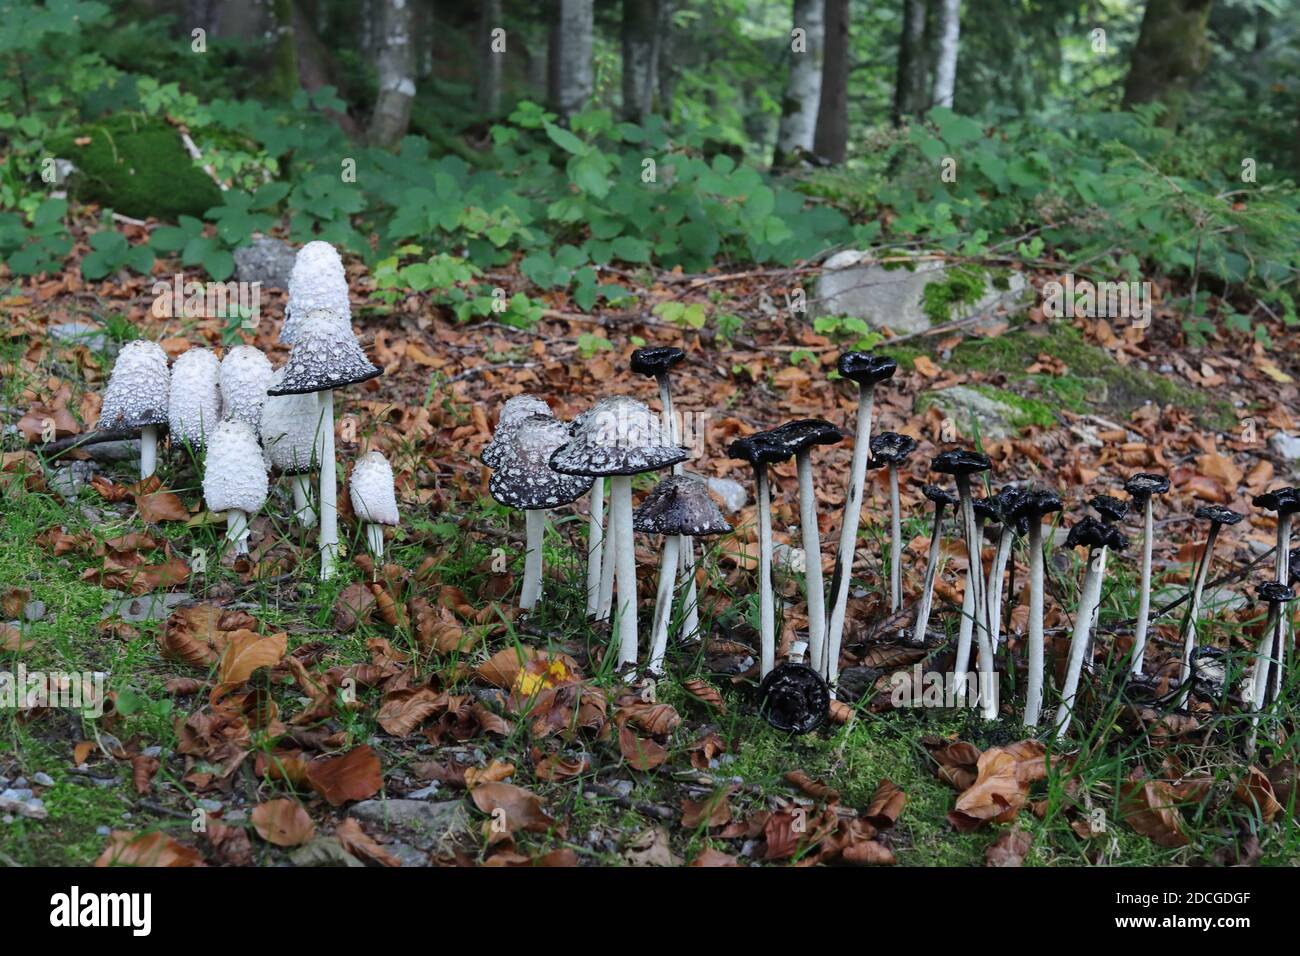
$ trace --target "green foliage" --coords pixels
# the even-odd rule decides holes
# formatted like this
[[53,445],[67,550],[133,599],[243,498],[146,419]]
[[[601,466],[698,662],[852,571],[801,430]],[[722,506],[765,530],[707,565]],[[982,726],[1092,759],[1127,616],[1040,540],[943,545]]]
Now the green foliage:
[[110,229],[104,229],[92,234],[88,240],[92,251],[82,259],[81,268],[83,276],[88,280],[97,281],[123,268],[129,268],[140,274],[148,274],[154,262],[154,252],[149,246],[141,244],[132,246],[122,234]]
[[14,274],[24,276],[56,271],[61,265],[63,258],[71,251],[73,243],[64,226],[63,219],[67,211],[67,200],[60,198],[46,200],[33,212],[30,230],[21,214],[0,212],[0,256]]
[[396,254],[379,262],[374,271],[376,297],[389,307],[409,293],[432,292],[432,302],[449,306],[460,321],[468,321],[473,318],[491,318],[504,324],[527,328],[536,324],[545,308],[521,292],[508,297],[504,289],[488,287],[478,281],[482,276],[481,270],[464,259],[446,254],[436,254],[423,261],[402,261],[413,256],[423,256],[424,250],[419,246],[409,245],[396,249]]
[[156,252],[166,254],[180,253],[182,264],[188,266],[202,266],[213,279],[223,282],[234,272],[234,257],[219,236],[206,235],[203,222],[190,216],[180,216],[178,226],[161,226],[154,230],[150,237],[150,244]]

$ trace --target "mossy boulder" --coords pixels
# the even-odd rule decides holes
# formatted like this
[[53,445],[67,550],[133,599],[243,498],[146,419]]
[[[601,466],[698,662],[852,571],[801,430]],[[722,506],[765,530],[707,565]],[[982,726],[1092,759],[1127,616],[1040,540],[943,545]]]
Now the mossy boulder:
[[165,123],[135,114],[119,114],[80,128],[71,135],[49,144],[54,155],[71,161],[78,168],[70,183],[73,195],[83,202],[95,202],[131,217],[176,221],[180,214],[201,217],[206,210],[223,202],[219,188],[186,152],[177,132]]

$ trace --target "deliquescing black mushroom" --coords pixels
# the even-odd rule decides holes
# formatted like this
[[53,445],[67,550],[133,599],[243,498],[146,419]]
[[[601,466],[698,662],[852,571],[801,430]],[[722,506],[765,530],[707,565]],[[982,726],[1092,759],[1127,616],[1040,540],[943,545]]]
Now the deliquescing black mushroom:
[[1045,560],[1042,527],[1043,520],[1047,515],[1062,511],[1062,501],[1054,491],[1032,490],[1023,496],[1015,513],[1016,518],[1026,523],[1028,535],[1030,590],[1027,648],[1028,665],[1026,700],[1023,721],[1025,728],[1037,728],[1044,697],[1044,660],[1045,656],[1044,629]]
[[1023,537],[1028,523],[1017,514],[1025,492],[1013,486],[1006,486],[996,494],[993,504],[999,516],[1000,531],[991,573],[987,582],[987,594],[986,599],[991,630],[991,645],[995,655],[999,648],[1002,631],[1002,607],[1003,579],[1012,555],[1012,549],[1017,533]]
[[838,677],[839,657],[862,506],[866,467],[869,454],[875,387],[894,376],[898,363],[892,358],[868,352],[853,351],[840,356],[837,364],[838,374],[858,384],[859,388],[854,450],[840,533],[837,555],[830,588],[831,606],[827,636],[827,679],[833,685]]
[[[1275,576],[1278,581],[1285,582],[1289,576],[1289,553],[1293,515],[1300,510],[1300,488],[1292,487],[1282,487],[1254,497],[1252,503],[1256,506],[1275,512],[1276,516],[1277,530],[1275,560]],[[1284,634],[1289,629],[1287,615],[1283,614],[1279,616]],[[1278,679],[1280,683],[1281,663],[1278,664]],[[1279,643],[1280,648],[1285,646],[1285,636]]]
[[1169,479],[1164,475],[1149,473],[1136,473],[1127,480],[1124,487],[1135,503],[1143,509],[1143,545],[1139,583],[1139,602],[1132,654],[1131,672],[1136,678],[1143,675],[1145,652],[1150,622],[1152,563],[1152,553],[1154,533],[1154,515],[1153,500],[1155,496],[1167,493],[1170,487]]
[[[968,574],[960,614],[958,639],[953,669],[959,692],[959,699],[963,699],[965,684],[969,669],[970,653],[973,635],[975,631],[977,588],[987,590],[983,578],[982,556],[983,530],[986,522],[996,522],[1002,520],[996,499],[978,498],[972,501],[976,522],[976,540],[980,542],[981,564],[979,576],[974,578]],[[990,610],[985,593],[983,608],[986,620]],[[988,657],[991,657],[991,634]],[[981,648],[981,658],[986,656]]]
[[[644,533],[662,535],[664,539],[652,632],[651,648],[647,669],[652,675],[662,675],[673,605],[673,597],[677,575],[680,541],[693,542],[694,538],[729,533],[731,527],[710,497],[706,483],[700,479],[683,475],[671,475],[661,481],[634,512],[634,530]],[[691,636],[687,626],[682,629],[686,637]]]
[[157,448],[159,428],[167,425],[170,375],[166,353],[157,343],[146,340],[134,340],[123,346],[116,359],[103,398],[97,429],[108,431],[128,430],[140,434],[140,478],[147,478],[155,472],[157,463]]
[[1287,633],[1285,605],[1294,599],[1295,591],[1281,581],[1262,583],[1257,589],[1260,598],[1268,603],[1268,612],[1263,633],[1254,656],[1250,688],[1253,713],[1252,723],[1257,723],[1259,712],[1280,696],[1282,670],[1284,663],[1283,646]]
[[809,630],[809,658],[812,667],[825,677],[827,672],[825,597],[822,570],[820,533],[817,521],[817,511],[811,459],[811,453],[814,446],[835,444],[842,440],[843,434],[836,426],[822,419],[803,419],[785,423],[766,434],[787,448],[795,457],[799,487],[800,525],[804,556],[805,584],[808,606]]
[[870,439],[871,458],[867,464],[868,470],[886,466],[888,470],[891,517],[890,582],[891,614],[900,611],[902,604],[901,581],[901,518],[898,471],[900,465],[917,449],[917,441],[910,436],[886,431]]
[[1210,526],[1203,553],[1193,580],[1188,607],[1184,617],[1181,633],[1183,652],[1179,683],[1189,691],[1192,665],[1196,648],[1196,623],[1199,618],[1202,596],[1212,562],[1215,543],[1222,527],[1235,525],[1243,519],[1244,515],[1221,506],[1201,506],[1193,513],[1197,519],[1210,521]]
[[926,642],[928,623],[932,612],[934,587],[939,568],[939,562],[941,550],[942,526],[943,515],[946,507],[959,508],[959,499],[940,486],[928,484],[922,487],[923,495],[934,504],[934,516],[928,551],[927,563],[913,636],[913,643],[918,646],[923,646]]
[[764,677],[759,686],[759,710],[771,726],[785,732],[800,734],[812,732],[822,724],[829,713],[830,697],[829,685],[817,671],[799,660],[797,648],[792,658],[775,668]]

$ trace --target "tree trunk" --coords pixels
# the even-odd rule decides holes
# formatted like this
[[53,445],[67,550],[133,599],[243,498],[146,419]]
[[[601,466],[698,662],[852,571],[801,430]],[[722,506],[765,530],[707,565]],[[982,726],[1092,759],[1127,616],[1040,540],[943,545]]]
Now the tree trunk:
[[493,49],[492,30],[503,26],[502,5],[501,0],[481,0],[477,42],[480,65],[477,95],[479,111],[490,117],[495,117],[500,113],[502,82],[502,69],[505,53]]
[[894,102],[893,119],[895,125],[901,125],[904,120],[922,112],[929,103],[927,80],[929,73],[926,51],[926,28],[928,9],[928,0],[903,0],[903,25],[900,37]]
[[623,0],[621,37],[622,43],[622,83],[623,117],[631,122],[639,122],[652,111],[655,82],[656,36],[659,17],[658,0]]
[[659,0],[659,9],[660,21],[656,36],[654,55],[655,64],[653,74],[657,82],[659,102],[659,112],[667,120],[671,122],[674,86],[676,77],[673,56],[673,10],[675,0]]
[[1125,86],[1124,108],[1151,102],[1163,102],[1168,108],[1161,121],[1166,125],[1176,125],[1189,89],[1208,63],[1210,52],[1206,31],[1212,0],[1148,0]]
[[414,80],[415,54],[412,38],[412,9],[410,0],[385,0],[380,6],[381,15],[379,24],[377,65],[379,88],[375,106],[368,133],[371,142],[380,146],[392,146],[405,135],[408,129],[412,102],[416,89]]
[[773,166],[789,166],[798,160],[800,152],[812,152],[821,93],[822,67],[825,42],[825,0],[794,0],[793,8],[791,44],[791,63],[784,95]]
[[581,109],[594,93],[593,54],[594,8],[593,0],[555,0],[555,15],[550,36],[548,60],[550,89],[548,98],[553,109],[565,119]]
[[294,7],[293,0],[274,0],[273,8],[275,42],[273,49],[273,63],[272,84],[276,94],[285,99],[290,99],[299,87],[297,61],[294,36]]
[[939,0],[938,17],[938,48],[935,65],[933,99],[933,105],[951,108],[953,104],[960,33],[960,0]]
[[842,163],[846,157],[848,119],[847,106],[847,89],[849,62],[849,0],[825,0],[825,44],[820,97],[813,148],[815,153],[834,163]]

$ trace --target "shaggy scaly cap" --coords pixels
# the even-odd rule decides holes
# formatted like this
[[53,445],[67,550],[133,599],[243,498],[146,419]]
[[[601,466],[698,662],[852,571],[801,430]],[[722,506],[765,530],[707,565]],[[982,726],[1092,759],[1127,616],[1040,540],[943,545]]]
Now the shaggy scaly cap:
[[253,346],[241,345],[230,350],[222,360],[220,367],[220,384],[225,417],[244,421],[256,432],[260,431],[264,405],[267,399],[267,390],[271,383],[273,371],[270,361],[263,352]]
[[285,367],[283,380],[269,389],[269,394],[291,394],[326,391],[361,382],[380,375],[382,371],[370,363],[348,325],[339,323],[336,313],[318,308],[308,314],[300,330]]
[[548,466],[551,455],[569,441],[568,429],[564,423],[549,414],[530,416],[513,424],[507,439],[499,452],[500,466],[489,479],[489,491],[498,502],[518,510],[545,510],[569,503],[588,491],[593,482],[590,476],[561,474]]
[[222,404],[219,382],[219,361],[214,353],[206,348],[190,348],[176,359],[171,372],[168,415],[170,432],[173,442],[186,442],[199,449],[221,420]]
[[[269,396],[263,408],[261,430],[263,445],[274,468],[284,475],[305,474],[317,470],[321,459],[323,439],[321,405],[315,393]],[[284,368],[273,372],[271,387],[279,384],[284,375]]]
[[387,525],[399,524],[399,514],[395,496],[394,477],[390,464],[379,451],[371,451],[362,456],[354,466],[350,481],[350,496],[353,509],[360,520],[369,523]]
[[98,425],[99,429],[141,429],[147,426],[167,425],[168,419],[168,395],[170,378],[166,353],[156,342],[136,339],[123,347],[116,360],[104,396]]
[[334,313],[336,320],[350,328],[350,305],[346,277],[340,256],[330,243],[318,240],[307,243],[298,253],[289,279],[289,294],[285,320],[280,335],[281,341],[292,344],[296,341],[307,315],[315,309],[327,309]]
[[662,442],[660,418],[643,403],[631,398],[620,396],[604,399],[574,421],[571,441],[558,449],[550,459],[551,468],[564,474],[593,476],[630,475],[668,467],[689,457],[688,449]]
[[480,459],[484,465],[494,469],[500,467],[502,450],[509,441],[513,430],[523,419],[536,415],[552,415],[551,411],[546,402],[532,395],[524,394],[510,398],[504,405],[499,415],[497,426],[489,443],[482,451]]
[[231,419],[223,422],[210,434],[203,478],[203,493],[209,510],[219,513],[233,509],[251,513],[257,512],[265,502],[268,494],[268,476],[260,445],[256,435],[247,423]]

